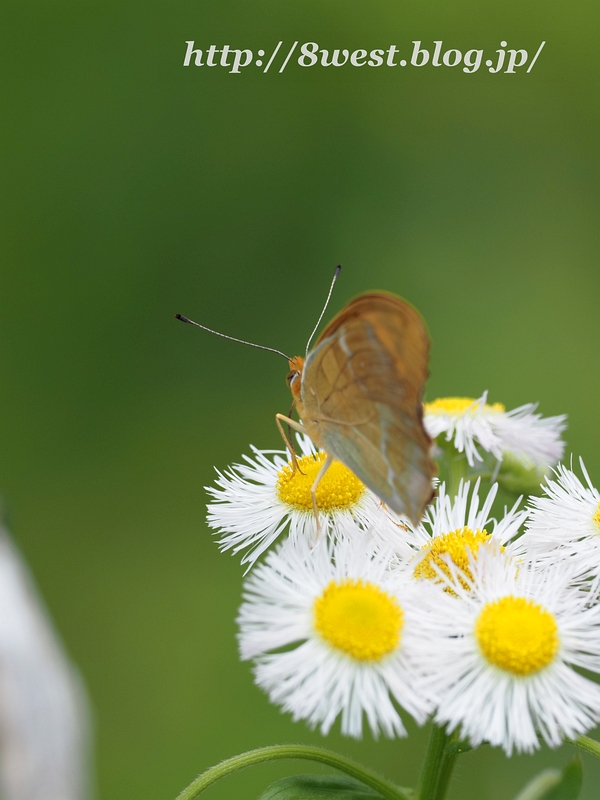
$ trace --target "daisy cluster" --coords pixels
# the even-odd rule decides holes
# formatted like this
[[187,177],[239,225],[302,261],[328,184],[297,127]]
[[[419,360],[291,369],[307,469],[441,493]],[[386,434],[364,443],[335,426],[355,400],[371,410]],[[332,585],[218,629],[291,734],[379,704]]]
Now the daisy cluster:
[[[553,748],[588,731],[600,722],[600,687],[589,675],[600,675],[600,496],[582,465],[585,484],[571,470],[559,465],[543,487],[544,494],[492,516],[498,485],[463,479],[451,490],[443,481],[419,525],[393,513],[343,465],[336,462],[317,487],[318,520],[313,511],[310,489],[325,457],[302,437],[297,470],[282,452],[258,451],[220,475],[210,491],[209,524],[217,532],[220,547],[241,554],[248,573],[238,620],[241,658],[253,661],[256,681],[281,708],[326,734],[339,717],[343,734],[360,737],[366,722],[373,735],[403,736],[406,732],[402,716],[409,714],[419,725],[430,719],[476,746],[486,741],[507,751],[532,752],[543,741]],[[480,448],[498,459],[508,455],[548,468],[562,455],[564,418],[543,419],[529,405],[510,413],[487,405],[482,401],[446,400],[456,416],[462,401],[463,419],[442,423],[440,412],[426,408],[425,421],[431,435],[446,436],[457,454],[474,463]]]

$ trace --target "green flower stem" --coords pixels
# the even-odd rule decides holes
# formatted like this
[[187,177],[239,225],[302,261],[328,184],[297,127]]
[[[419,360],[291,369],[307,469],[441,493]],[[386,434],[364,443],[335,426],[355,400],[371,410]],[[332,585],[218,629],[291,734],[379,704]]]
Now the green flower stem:
[[579,748],[586,752],[600,758],[600,743],[586,736],[581,736],[574,740],[565,740],[570,744]]
[[441,768],[439,772],[439,777],[436,798],[441,800],[445,797],[458,755],[458,752],[452,754],[444,753]]
[[247,767],[266,762],[285,758],[304,759],[318,762],[334,768],[352,777],[378,792],[385,800],[413,800],[412,790],[398,787],[378,775],[374,772],[341,755],[319,747],[300,745],[277,745],[250,751],[226,760],[207,770],[178,795],[177,800],[191,800],[220,779]]
[[465,454],[451,456],[449,458],[449,473],[447,487],[447,493],[450,498],[453,498],[458,492],[460,481],[467,478],[469,469],[468,463]]
[[450,753],[445,751],[452,737],[446,734],[445,728],[434,725],[422,770],[417,793],[418,800],[444,800],[458,752]]

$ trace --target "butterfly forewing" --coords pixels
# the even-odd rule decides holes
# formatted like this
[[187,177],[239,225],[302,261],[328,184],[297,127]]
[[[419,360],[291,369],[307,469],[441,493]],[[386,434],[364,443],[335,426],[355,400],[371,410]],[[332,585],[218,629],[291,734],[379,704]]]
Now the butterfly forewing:
[[418,312],[399,297],[382,293],[369,293],[360,296],[346,306],[325,329],[305,363],[302,378],[302,419],[308,433],[314,442],[347,466],[376,494],[397,513],[405,514],[416,523],[432,495],[432,479],[435,469],[430,456],[431,442],[422,425],[422,394],[426,377],[429,342],[425,326]]

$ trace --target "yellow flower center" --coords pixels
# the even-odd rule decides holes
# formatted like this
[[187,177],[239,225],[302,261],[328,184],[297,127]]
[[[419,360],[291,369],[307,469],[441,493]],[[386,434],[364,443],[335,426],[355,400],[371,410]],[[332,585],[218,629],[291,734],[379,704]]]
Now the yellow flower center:
[[[438,583],[443,582],[439,575],[439,570],[450,578],[451,572],[447,562],[447,556],[472,581],[473,576],[469,568],[469,554],[475,557],[480,546],[489,542],[492,536],[485,530],[472,531],[468,526],[433,538],[430,542],[421,548],[427,553],[417,565],[414,571],[415,578],[433,580]],[[464,588],[468,590],[468,586],[463,580],[459,579]]]
[[332,580],[314,603],[314,628],[326,643],[359,661],[379,661],[398,647],[404,620],[404,613],[395,598],[374,584],[357,579],[346,579],[338,581]]
[[[470,409],[469,414],[483,409],[481,404],[473,406],[477,399],[462,397],[449,397],[445,398],[439,398],[431,402],[424,404],[426,414],[439,414],[452,415],[458,417],[463,415]],[[486,404],[482,405],[484,410],[490,412],[505,412],[505,407],[502,403]]]
[[[312,512],[311,488],[326,458],[326,453],[320,452],[314,456],[310,455],[298,459],[299,471],[294,471],[291,461],[279,471],[276,487],[277,497],[288,506],[301,511]],[[324,512],[338,511],[354,507],[366,491],[364,484],[346,467],[340,461],[334,461],[320,481],[316,490],[316,500],[318,509]]]
[[599,529],[600,527],[600,501],[596,510],[592,518]]
[[487,604],[479,615],[475,627],[475,634],[480,650],[489,663],[516,676],[523,677],[538,672],[552,663],[559,649],[559,639],[557,623],[553,615],[536,602],[520,597],[509,596]]

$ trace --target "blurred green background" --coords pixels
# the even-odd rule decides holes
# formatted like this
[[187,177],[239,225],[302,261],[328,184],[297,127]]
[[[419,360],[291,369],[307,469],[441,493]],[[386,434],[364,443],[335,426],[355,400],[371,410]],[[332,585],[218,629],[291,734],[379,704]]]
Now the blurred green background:
[[[478,396],[484,389],[509,407],[537,400],[544,415],[569,413],[568,452],[583,456],[596,485],[600,484],[598,258],[599,12],[597,3],[522,2],[298,2],[87,2],[7,0],[2,7],[3,174],[0,365],[0,488],[15,537],[30,564],[66,645],[85,676],[95,712],[97,798],[168,800],[210,764],[248,748],[284,741],[324,743],[380,769],[404,785],[414,783],[427,732],[412,729],[408,741],[355,743],[333,734],[326,740],[280,713],[253,684],[249,666],[238,661],[234,633],[243,573],[236,558],[219,554],[204,523],[206,497],[203,487],[252,444],[279,447],[273,414],[290,407],[282,359],[228,343],[175,322],[178,311],[231,334],[299,353],[320,311],[335,264],[344,263],[330,314],[362,290],[381,288],[406,296],[426,317],[433,340],[428,399],[447,394]],[[460,49],[546,46],[531,74],[465,74],[459,69],[299,69],[263,75],[255,66],[236,76],[220,68],[182,68],[186,39],[200,45],[271,49],[277,41],[317,41],[322,48],[384,48],[395,42],[405,55],[414,39]],[[451,799],[508,800],[538,768],[568,760],[568,750],[508,760],[497,750],[483,748],[459,762]],[[253,798],[271,779],[306,766],[278,764],[242,774],[211,790],[213,798]],[[586,759],[584,799],[596,798],[600,767]]]

